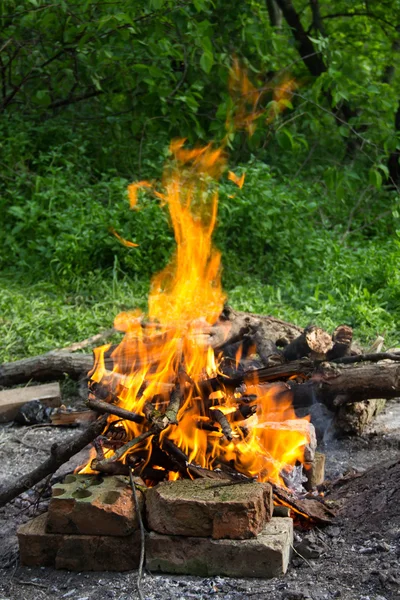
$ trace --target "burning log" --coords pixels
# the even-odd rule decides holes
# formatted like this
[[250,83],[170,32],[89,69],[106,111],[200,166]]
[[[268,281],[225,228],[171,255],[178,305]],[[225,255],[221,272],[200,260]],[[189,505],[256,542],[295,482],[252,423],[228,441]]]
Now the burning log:
[[325,504],[315,499],[300,499],[296,498],[285,490],[274,485],[273,488],[273,497],[276,504],[288,507],[299,517],[308,521],[310,520],[317,525],[330,525],[337,514]]
[[51,447],[51,453],[48,459],[38,467],[31,472],[21,477],[15,481],[3,484],[0,489],[0,506],[3,506],[25,491],[29,489],[39,482],[47,476],[53,473],[63,464],[94,440],[104,429],[107,420],[106,416],[102,416],[90,425],[78,436],[59,445],[55,444]]

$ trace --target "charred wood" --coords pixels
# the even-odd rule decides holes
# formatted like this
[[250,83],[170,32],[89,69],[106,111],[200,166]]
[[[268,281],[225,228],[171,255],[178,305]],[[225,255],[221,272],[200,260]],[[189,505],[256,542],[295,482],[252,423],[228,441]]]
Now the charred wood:
[[324,359],[328,351],[332,349],[333,343],[331,337],[323,330],[315,326],[308,326],[303,332],[303,333],[294,340],[287,346],[283,349],[283,355],[288,362],[309,356],[314,359]]
[[233,435],[231,427],[226,417],[222,411],[218,409],[210,410],[210,414],[215,422],[218,422],[226,439],[230,442],[233,438]]
[[329,361],[340,358],[350,355],[351,351],[351,347],[353,338],[353,332],[352,328],[346,325],[339,325],[335,330],[332,335],[333,347],[327,352],[326,359]]

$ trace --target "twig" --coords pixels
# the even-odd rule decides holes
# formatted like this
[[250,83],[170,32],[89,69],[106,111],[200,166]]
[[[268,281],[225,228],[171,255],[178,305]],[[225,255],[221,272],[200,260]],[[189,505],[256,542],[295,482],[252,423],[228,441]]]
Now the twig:
[[173,424],[177,424],[177,414],[179,410],[182,398],[180,390],[180,386],[178,384],[173,390],[170,397],[170,401],[167,409],[165,412],[165,416],[168,420],[169,423]]
[[16,583],[22,585],[29,585],[40,588],[44,589],[48,589],[49,586],[47,585],[31,581],[26,581],[18,579],[13,578],[11,582]]
[[142,517],[137,495],[136,485],[133,478],[132,469],[129,469],[129,473],[130,481],[133,493],[135,508],[138,518],[140,530],[141,540],[141,545],[140,558],[137,579],[137,587],[139,598],[140,600],[144,600],[143,594],[141,588],[141,581],[143,573],[143,569],[145,556],[145,532]]
[[307,564],[312,571],[314,571],[314,569],[310,562],[302,555],[297,551],[295,547],[291,544],[291,547],[294,552]]
[[382,360],[400,361],[400,352],[383,352],[379,353],[365,354],[354,356],[349,356],[335,359],[330,362],[338,364],[352,364],[362,362],[378,362]]
[[230,441],[233,439],[233,434],[232,429],[226,417],[221,410],[218,409],[210,411],[210,413],[214,421],[218,422],[226,439]]

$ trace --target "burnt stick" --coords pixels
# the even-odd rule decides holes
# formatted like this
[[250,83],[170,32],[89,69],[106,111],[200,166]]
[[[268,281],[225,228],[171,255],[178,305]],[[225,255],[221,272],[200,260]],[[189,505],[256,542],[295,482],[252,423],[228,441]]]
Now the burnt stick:
[[97,399],[88,399],[87,402],[88,407],[97,412],[111,414],[119,417],[123,419],[131,421],[137,423],[143,423],[145,419],[143,416],[137,414],[116,405],[101,400]]
[[230,442],[233,438],[233,434],[232,429],[226,417],[222,411],[218,409],[210,410],[210,415],[215,422],[219,423],[219,424],[226,439]]

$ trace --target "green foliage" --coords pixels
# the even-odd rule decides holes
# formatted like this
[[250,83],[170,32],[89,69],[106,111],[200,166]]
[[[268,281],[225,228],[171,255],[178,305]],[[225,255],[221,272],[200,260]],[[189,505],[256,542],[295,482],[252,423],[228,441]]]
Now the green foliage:
[[[235,54],[247,68],[251,81],[259,89],[257,131],[248,139],[242,130],[228,133],[230,163],[247,173],[242,191],[223,178],[216,241],[223,253],[224,283],[233,304],[244,309],[271,313],[304,324],[313,321],[330,328],[342,321],[355,325],[359,337],[366,340],[379,331],[398,344],[400,304],[399,262],[400,197],[393,178],[393,162],[398,165],[400,111],[396,127],[394,118],[399,102],[400,2],[354,1],[293,2],[317,56],[323,60],[324,70],[312,78],[285,19],[281,28],[270,26],[265,0],[246,0],[238,9],[231,2],[152,0],[105,2],[95,1],[37,0],[26,3],[11,0],[0,2],[2,61],[0,65],[0,236],[0,328],[4,342],[3,360],[41,352],[83,338],[108,325],[119,309],[144,305],[150,276],[164,266],[175,246],[166,213],[153,198],[143,194],[140,211],[129,211],[125,188],[132,180],[159,179],[171,136],[187,137],[190,144],[226,136],[226,118],[233,105],[228,92],[229,67]],[[287,77],[293,77],[298,84],[291,98],[276,100]],[[125,248],[110,231],[139,244],[138,248]],[[319,7],[322,25],[312,16],[316,3]]]

